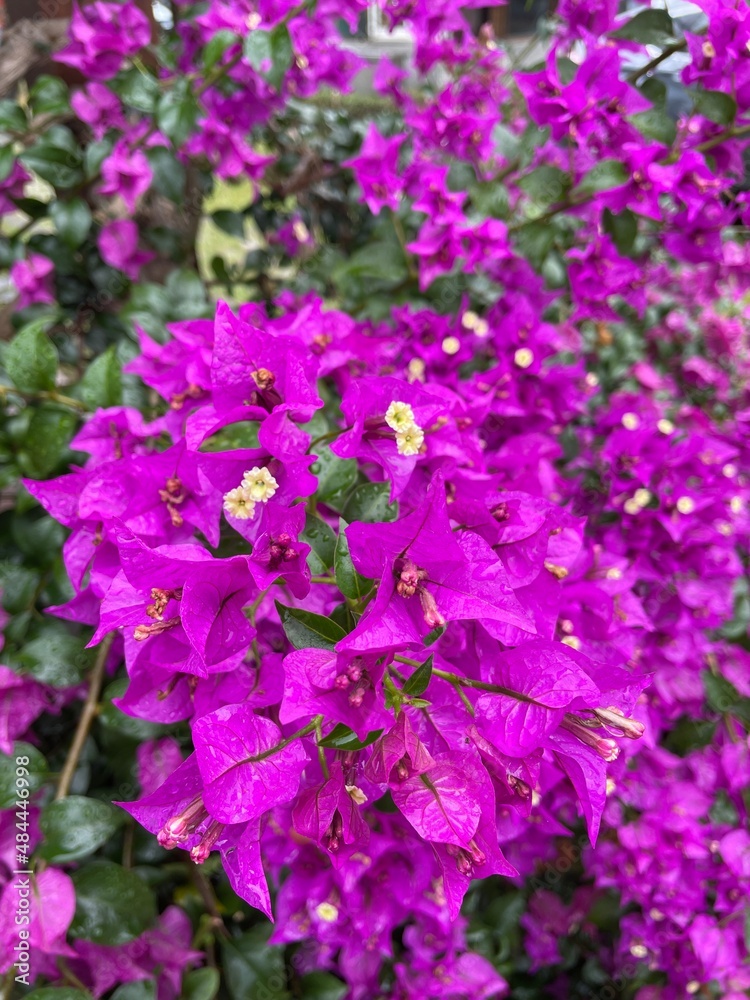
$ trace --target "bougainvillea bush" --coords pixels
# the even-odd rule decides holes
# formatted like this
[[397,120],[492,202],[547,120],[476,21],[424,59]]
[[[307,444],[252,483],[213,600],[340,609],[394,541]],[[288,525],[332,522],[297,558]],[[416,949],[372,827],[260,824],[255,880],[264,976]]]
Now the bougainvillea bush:
[[[747,586],[750,267],[743,154],[750,137],[750,8],[740,0],[701,0],[702,28],[685,35],[660,7],[620,13],[611,0],[559,0],[542,63],[519,70],[485,27],[476,36],[450,0],[388,0],[380,16],[414,38],[410,62],[379,61],[371,93],[351,92],[363,65],[350,38],[367,10],[363,0],[249,0],[171,5],[170,23],[151,22],[143,5],[99,1],[75,9],[54,73],[36,74],[0,105],[2,261],[8,272],[2,367],[2,592],[7,615],[0,687],[1,862],[0,959],[7,997],[233,1000],[542,997],[733,998],[749,995],[750,598]],[[677,53],[689,112],[672,120],[658,69]]]

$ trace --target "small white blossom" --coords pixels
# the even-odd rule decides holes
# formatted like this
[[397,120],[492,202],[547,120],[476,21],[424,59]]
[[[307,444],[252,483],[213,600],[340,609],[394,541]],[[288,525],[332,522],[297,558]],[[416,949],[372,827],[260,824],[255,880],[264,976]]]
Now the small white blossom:
[[414,413],[410,404],[398,401],[394,401],[390,403],[385,415],[385,422],[390,428],[398,433],[406,431],[416,426]]
[[266,468],[255,467],[250,470],[245,471],[241,486],[253,501],[260,502],[266,502],[272,498],[278,488],[278,483]]
[[244,488],[241,486],[230,491],[224,495],[223,502],[223,507],[226,513],[237,519],[244,520],[253,519],[256,505],[255,502]]
[[424,433],[417,425],[413,425],[412,427],[396,435],[397,449],[400,455],[411,456],[418,454],[424,441]]

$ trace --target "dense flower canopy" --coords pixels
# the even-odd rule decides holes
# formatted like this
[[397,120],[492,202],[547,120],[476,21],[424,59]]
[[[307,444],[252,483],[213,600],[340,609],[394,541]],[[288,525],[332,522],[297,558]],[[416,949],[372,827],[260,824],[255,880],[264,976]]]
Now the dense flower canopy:
[[[701,0],[702,28],[682,37],[661,8],[619,15],[614,3],[562,0],[545,62],[519,71],[485,29],[475,37],[453,2],[383,2],[383,18],[414,37],[413,71],[384,60],[375,77],[377,115],[360,129],[361,144],[319,169],[354,183],[364,243],[332,268],[334,285],[316,285],[315,256],[334,240],[281,170],[276,144],[284,113],[324,89],[350,90],[361,61],[341,35],[367,8],[362,1],[175,3],[168,54],[156,75],[140,59],[152,27],[136,4],[99,1],[76,9],[59,61],[83,74],[70,102],[84,138],[81,183],[96,185],[91,254],[126,284],[146,274],[162,247],[138,214],[154,188],[169,198],[171,177],[245,179],[262,229],[266,201],[274,206],[266,244],[277,257],[276,286],[245,299],[217,269],[224,292],[210,307],[159,318],[146,303],[127,308],[138,338],[123,371],[149,391],[134,400],[97,400],[70,444],[76,460],[68,471],[26,468],[25,489],[67,532],[63,554],[70,587],[46,611],[84,629],[105,670],[124,678],[109,704],[135,727],[140,791],[111,797],[151,835],[150,850],[183,851],[210,870],[215,851],[237,898],[274,921],[273,944],[299,943],[297,972],[333,972],[347,997],[491,998],[506,993],[513,968],[472,949],[461,907],[472,882],[497,875],[521,890],[526,970],[554,966],[549,995],[570,995],[560,942],[583,925],[606,976],[631,979],[640,1000],[743,996],[750,986],[745,933],[750,871],[749,804],[750,655],[742,604],[748,545],[748,264],[743,156],[750,134],[750,7],[732,0]],[[159,999],[180,996],[180,970],[202,961],[183,910],[170,904],[148,928],[111,942],[86,936],[81,907],[87,870],[48,856],[39,866],[31,931],[34,978],[78,983],[95,995],[159,973]],[[81,697],[81,687],[35,676],[0,667],[0,749],[8,754],[40,716]],[[59,300],[63,268],[41,236],[19,244],[10,270],[25,337],[45,338],[42,308]],[[691,109],[674,123],[667,113],[656,53],[682,52]],[[553,872],[571,835],[580,838],[583,873],[575,893],[554,893]],[[14,966],[12,863],[0,905],[0,972]],[[40,161],[21,154],[0,183],[10,211],[23,206],[24,186]],[[586,921],[612,889],[623,907],[616,945]],[[31,797],[32,848],[40,844],[46,801]]]

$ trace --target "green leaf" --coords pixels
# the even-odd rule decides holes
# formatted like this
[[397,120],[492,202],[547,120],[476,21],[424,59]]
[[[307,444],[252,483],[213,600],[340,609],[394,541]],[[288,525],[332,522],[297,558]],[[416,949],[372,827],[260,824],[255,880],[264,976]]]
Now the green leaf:
[[214,34],[206,45],[203,51],[203,67],[204,71],[211,70],[219,61],[230,47],[240,41],[239,35],[227,29],[221,29]]
[[518,179],[518,185],[537,205],[548,205],[562,199],[570,184],[568,175],[558,168],[550,165],[541,165]]
[[267,80],[276,90],[280,89],[287,71],[292,65],[294,56],[290,34],[286,24],[280,23],[273,28],[270,34],[270,44],[272,67],[266,75]]
[[352,751],[361,750],[375,742],[383,734],[383,729],[370,732],[364,740],[360,740],[351,728],[339,722],[330,733],[318,742],[319,746],[332,749]]
[[162,729],[159,724],[142,719],[127,715],[113,704],[113,700],[124,695],[129,683],[127,677],[120,677],[108,685],[103,694],[98,720],[101,729],[105,735],[111,735],[120,743],[123,737],[141,742],[147,739],[153,738],[162,733]]
[[337,287],[345,287],[348,282],[354,279],[382,282],[386,286],[398,285],[408,277],[408,270],[405,256],[398,246],[387,240],[378,240],[367,244],[334,268],[331,277]]
[[122,386],[121,365],[114,344],[90,363],[80,383],[80,394],[82,400],[90,410],[121,405],[122,401]]
[[339,518],[339,529],[334,556],[334,566],[336,582],[343,595],[353,600],[358,600],[371,589],[372,584],[359,574],[355,569],[351,558],[348,541],[346,537],[345,530],[348,524],[344,519]]
[[163,146],[155,146],[145,152],[153,174],[153,183],[158,192],[175,203],[180,203],[184,195],[186,176],[185,169],[183,165],[170,150]]
[[34,409],[23,447],[18,454],[18,460],[23,472],[33,478],[42,478],[52,473],[59,464],[78,424],[78,418],[71,410],[44,403]]
[[739,719],[744,723],[750,725],[750,698],[742,697],[733,684],[720,674],[715,674],[707,670],[702,672],[702,678],[707,701],[710,707],[715,711],[723,714],[728,713]]
[[735,120],[737,113],[737,103],[730,95],[719,91],[699,90],[692,93],[695,111],[706,118],[720,125],[731,125]]
[[245,220],[243,214],[240,212],[223,209],[212,213],[211,220],[217,227],[227,234],[237,238],[244,239],[245,235]]
[[9,344],[4,356],[4,367],[13,384],[22,391],[29,392],[54,389],[58,363],[58,353],[44,330],[52,324],[49,315],[25,325]]
[[653,9],[640,11],[619,29],[611,33],[611,37],[639,42],[644,45],[664,45],[674,41],[675,35],[672,19],[665,10]]
[[301,1000],[341,1000],[347,992],[347,985],[331,973],[323,971],[314,971],[302,977],[300,985],[300,994]]
[[312,574],[317,575],[323,574],[328,569],[334,565],[334,561],[336,542],[336,535],[332,528],[318,516],[307,513],[305,527],[299,538],[311,546],[311,551],[308,557],[308,565]]
[[54,126],[47,131],[36,143],[19,156],[25,166],[58,189],[73,187],[83,179],[81,150],[76,140],[68,129],[60,126]]
[[85,641],[83,637],[72,635],[56,623],[48,620],[43,623],[42,633],[24,644],[19,656],[19,663],[25,673],[30,675],[39,682],[55,687],[68,687],[78,684],[91,664],[93,656],[92,652],[84,648]]
[[424,646],[428,647],[442,637],[446,630],[446,626],[438,626],[430,632],[424,637],[423,642]]
[[27,609],[33,600],[40,581],[40,575],[37,571],[9,560],[0,560],[0,592],[2,596],[2,606],[13,615],[18,615]]
[[33,198],[20,198],[15,200],[15,203],[18,208],[31,218],[38,219],[47,215],[49,211],[49,203]]
[[262,925],[241,936],[222,941],[221,947],[224,982],[232,1000],[286,1000],[290,995],[286,988],[286,978],[282,950],[268,945],[271,928]]
[[423,694],[429,685],[432,675],[434,655],[432,653],[414,672],[407,680],[402,687],[403,692],[408,695],[415,696]]
[[111,153],[113,148],[113,144],[111,140],[106,138],[101,140],[90,143],[87,147],[84,153],[84,167],[85,175],[87,180],[93,180],[97,178],[100,172],[103,162]]
[[191,82],[186,78],[182,78],[171,88],[164,93],[159,100],[156,113],[156,119],[159,129],[172,140],[173,144],[178,147],[184,143],[193,130],[198,114],[198,104],[192,90]]
[[16,759],[25,757],[29,758],[29,764],[23,765],[28,771],[28,782],[29,798],[24,797],[26,801],[50,779],[46,760],[36,748],[27,743],[21,742],[15,742],[10,755],[0,754],[0,810],[15,808],[16,802],[21,800],[16,787]]
[[10,174],[16,161],[16,156],[13,144],[11,143],[0,149],[0,181],[6,180]]
[[514,239],[521,254],[528,259],[535,268],[539,269],[554,245],[557,235],[555,228],[547,222],[535,221],[530,221],[521,226],[514,235]]
[[160,93],[158,81],[152,76],[134,67],[117,76],[117,80],[113,83],[113,88],[126,105],[140,111],[150,114],[154,112]]
[[153,980],[139,980],[123,984],[117,988],[111,996],[109,1000],[155,1000],[156,994],[156,982]]
[[34,83],[29,92],[30,104],[34,115],[48,114],[59,115],[69,110],[70,104],[68,87],[60,77],[48,75],[41,75]]
[[663,741],[665,748],[677,756],[684,757],[696,750],[709,745],[714,739],[717,727],[715,722],[707,720],[698,720],[688,716],[682,716]]
[[654,107],[645,111],[632,115],[629,120],[643,135],[667,146],[671,146],[676,137],[676,126],[673,120],[664,109]]
[[108,841],[124,820],[124,814],[106,802],[83,796],[69,796],[63,799],[49,803],[41,813],[40,824],[44,839],[40,849],[41,856],[54,864],[63,864],[87,857]]
[[67,246],[73,249],[78,248],[89,232],[92,221],[92,216],[88,205],[82,198],[76,197],[68,200],[57,200],[50,203],[49,212],[61,239]]
[[181,995],[182,1000],[214,1000],[219,990],[220,978],[217,969],[205,967],[187,973],[183,979]]
[[281,623],[288,639],[296,649],[315,648],[333,650],[336,643],[347,635],[342,628],[330,619],[304,610],[285,606],[276,600],[276,607],[281,619]]
[[622,212],[616,214],[605,208],[603,215],[603,223],[604,229],[612,238],[619,253],[626,256],[632,253],[638,230],[638,225],[636,217],[630,209],[626,209]]
[[709,812],[709,817],[714,824],[736,826],[739,822],[739,815],[735,806],[724,789],[720,789]]
[[389,502],[390,484],[386,483],[366,483],[356,488],[347,501],[342,514],[349,524],[356,521],[368,523],[393,522],[398,516],[398,504]]
[[76,897],[76,910],[70,933],[73,938],[81,938],[105,945],[122,945],[136,938],[153,924],[156,916],[155,900],[151,891],[134,872],[110,861],[95,860],[72,874]]
[[271,36],[269,31],[256,29],[248,33],[244,40],[243,47],[244,57],[255,70],[260,73],[269,68],[272,58]]
[[357,481],[358,475],[357,461],[353,459],[342,459],[335,455],[326,444],[320,444],[316,446],[316,459],[309,470],[318,477],[317,499],[336,510],[342,506],[346,496]]
[[15,100],[2,100],[0,103],[0,131],[7,132],[17,132],[21,133],[25,132],[28,128],[29,123],[23,110]]
[[24,994],[24,1000],[91,1000],[91,994],[75,988],[67,987],[43,987]]
[[619,187],[628,182],[629,174],[623,163],[614,159],[603,159],[597,163],[581,181],[573,191],[573,198],[582,200],[599,192]]

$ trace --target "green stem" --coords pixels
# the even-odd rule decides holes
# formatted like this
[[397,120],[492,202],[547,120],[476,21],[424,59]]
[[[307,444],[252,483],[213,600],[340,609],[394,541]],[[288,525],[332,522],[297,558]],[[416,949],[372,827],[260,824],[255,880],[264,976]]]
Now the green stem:
[[41,390],[34,392],[25,392],[9,386],[0,386],[0,402],[3,402],[8,394],[12,394],[18,396],[26,402],[50,401],[67,407],[75,410],[80,413],[86,412],[88,408],[83,402],[77,400],[53,390]]
[[317,729],[322,723],[323,719],[323,715],[317,715],[309,724],[278,743],[272,747],[258,754],[245,758],[237,763],[238,765],[258,762],[268,758],[280,752],[289,745],[297,740],[309,735]]

